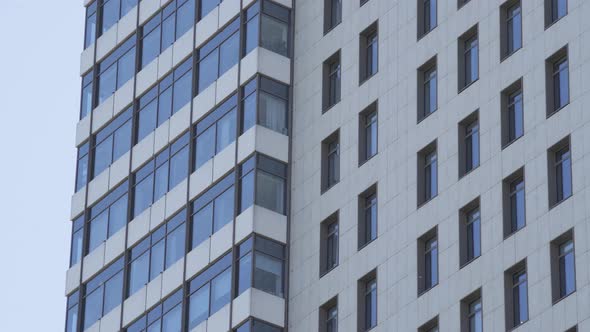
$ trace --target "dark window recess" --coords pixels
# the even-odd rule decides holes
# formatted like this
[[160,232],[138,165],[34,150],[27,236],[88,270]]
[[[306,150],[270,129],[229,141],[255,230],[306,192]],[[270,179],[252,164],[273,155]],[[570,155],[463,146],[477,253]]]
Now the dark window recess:
[[523,260],[512,267],[505,272],[505,299],[506,329],[511,330],[528,321],[528,284],[526,260]]
[[260,154],[256,154],[245,161],[239,166],[239,212],[241,213],[254,204],[259,206],[281,214],[286,214],[286,196],[287,166],[283,163]]
[[169,3],[144,25],[141,29],[141,54],[140,69],[144,68],[161,54],[165,50],[194,26],[195,0],[174,0]]
[[88,234],[88,240],[86,254],[88,254],[120,230],[127,224],[128,204],[128,194],[129,182],[125,181],[105,197],[90,208],[89,223],[86,227]]
[[[183,306],[182,302],[183,298],[183,293],[182,289],[177,291],[161,302],[139,318],[135,322],[125,329],[125,332],[141,332],[152,331],[156,332],[165,331],[181,331]],[[161,326],[164,329],[160,330]]]
[[504,230],[504,237],[507,237],[526,226],[525,179],[524,168],[521,168],[503,180],[503,208]]
[[422,235],[418,240],[418,293],[419,295],[429,290],[438,284],[439,266],[438,261],[438,242],[437,229],[436,227]]
[[478,26],[476,25],[459,37],[458,43],[459,81],[458,79],[459,85],[458,90],[461,91],[479,79],[479,57],[478,34]]
[[571,196],[573,192],[572,185],[572,163],[570,147],[570,137],[568,136],[557,143],[548,150],[548,163],[549,195],[549,204],[550,208],[553,207]]
[[358,197],[358,249],[362,248],[377,238],[378,224],[377,185],[375,184],[362,193]]
[[327,190],[339,182],[340,178],[340,154],[339,131],[336,131],[328,137],[322,142],[322,181],[321,186],[322,192]]
[[418,16],[418,38],[420,38],[427,34],[434,29],[437,25],[437,4],[438,0],[417,0]]
[[377,326],[377,271],[374,270],[362,278],[357,282],[358,298],[357,302],[358,304],[358,331],[367,331]]
[[319,312],[319,332],[338,332],[338,299],[339,298],[335,297],[330,300],[320,307]]
[[339,230],[338,213],[337,211],[323,221],[320,227],[320,276],[335,268],[339,263]]
[[551,264],[552,298],[554,303],[571,294],[576,290],[575,262],[574,243],[574,235],[573,228],[569,230],[552,241],[550,246]]
[[427,146],[418,152],[418,166],[417,164],[418,184],[418,206],[419,206],[429,201],[438,195],[438,181],[437,142],[433,141]]
[[522,16],[520,0],[509,0],[503,4],[500,9],[501,45],[501,60],[509,56],[521,48],[522,48]]
[[131,37],[101,62],[98,66],[98,75],[97,79],[98,83],[98,89],[97,96],[98,100],[97,105],[99,104],[114,94],[116,90],[120,88],[131,79],[134,77],[136,70],[136,37]]
[[438,316],[435,317],[418,328],[418,332],[439,332],[439,327]]
[[359,72],[360,76],[359,80],[361,84],[377,73],[378,69],[378,29],[378,23],[375,22],[361,33],[359,37],[359,45],[360,57]]
[[460,239],[460,265],[464,266],[481,255],[481,223],[480,200],[477,198],[462,208],[459,215],[460,219],[459,223]]
[[242,87],[242,105],[241,132],[242,134],[252,127],[257,124],[285,135],[288,135],[288,127],[289,87],[272,79],[259,75],[251,80]]
[[324,0],[324,34],[328,33],[331,30],[341,23],[342,19],[342,0]]
[[359,114],[359,165],[370,159],[378,153],[378,107],[377,102],[374,102]]
[[483,315],[482,304],[481,289],[479,289],[474,292],[466,297],[461,301],[461,332],[483,332]]
[[124,259],[125,258],[121,257],[89,281],[84,286],[83,311],[83,330],[86,330],[92,326],[99,320],[122,303],[123,297]]
[[424,64],[418,69],[418,109],[417,118],[419,122],[437,110],[438,106],[437,62],[436,55]]
[[89,147],[91,143],[87,142],[78,147],[77,158],[76,181],[75,190],[78,191],[83,188],[87,184],[88,180],[89,158]]
[[197,67],[198,65],[198,76],[197,83],[198,93],[202,92],[238,62],[239,58],[240,32],[239,34],[240,23],[239,19],[235,19],[198,50]]
[[94,135],[92,153],[93,167],[91,177],[94,178],[100,174],[117,160],[130,150],[132,139],[132,126],[133,108],[130,107],[118,116],[102,129]]
[[340,50],[334,54],[324,61],[322,68],[323,68],[323,110],[325,111],[339,102],[341,98],[341,73]]
[[545,27],[548,27],[559,20],[563,17],[567,15],[568,11],[568,0],[544,0],[545,14]]
[[290,13],[289,9],[270,1],[260,0],[253,3],[246,11],[245,35],[244,50],[244,56],[258,46],[262,47],[269,50],[287,57],[289,56],[289,33]]
[[192,95],[192,57],[181,64],[171,73],[165,77],[157,84],[142,96],[139,99],[139,109],[137,117],[137,131],[135,141],[136,145],[144,138],[190,102]]
[[502,91],[501,96],[501,120],[502,142],[502,147],[505,147],[524,135],[524,110],[523,101],[522,78]]
[[546,80],[547,112],[548,117],[557,112],[569,104],[570,98],[569,73],[568,46],[566,45],[546,60]]
[[459,123],[459,140],[458,144],[460,153],[459,158],[459,177],[461,178],[479,166],[480,162],[480,147],[479,140],[480,142],[479,125],[479,112],[475,111]]
[[162,197],[169,191],[181,182],[188,176],[189,162],[189,143],[190,137],[189,133],[185,133],[144,165],[133,174],[134,181],[133,194],[133,218],[139,215]]

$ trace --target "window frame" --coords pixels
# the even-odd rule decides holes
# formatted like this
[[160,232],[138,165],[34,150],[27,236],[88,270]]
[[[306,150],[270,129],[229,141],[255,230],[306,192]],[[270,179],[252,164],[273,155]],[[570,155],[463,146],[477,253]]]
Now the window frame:
[[[417,185],[417,208],[419,208],[431,201],[438,196],[438,157],[437,140],[434,140],[425,147],[420,150],[417,154],[417,174],[418,178]],[[432,179],[433,173],[436,177],[436,183]],[[433,189],[435,189],[435,193],[431,193]],[[435,166],[433,171],[432,165]]]
[[[576,261],[575,246],[574,229],[571,228],[551,241],[550,246],[551,287],[552,291],[552,304],[554,305],[573,294],[577,291]],[[572,263],[571,270],[566,267],[566,268],[562,270],[562,262],[569,254]],[[568,291],[566,283],[570,277],[573,284],[570,286],[573,288]],[[570,245],[565,252],[561,248],[569,244]],[[571,275],[567,276],[569,272]]]
[[[261,97],[262,93],[273,98],[281,99],[285,104],[285,121],[283,131],[278,133],[289,136],[290,126],[290,87],[274,79],[261,74],[258,74],[240,87],[241,91],[239,122],[239,133],[242,135],[251,128],[257,125],[278,132],[278,131],[265,125],[261,120],[262,106]],[[250,97],[254,98],[254,115],[247,113],[249,111],[245,105]],[[251,123],[247,123],[249,117],[253,117]]]
[[324,36],[326,35],[335,28],[342,22],[342,0],[324,0],[324,28],[323,32]]
[[[90,151],[90,158],[92,167],[89,167],[90,179],[91,180],[99,176],[103,172],[111,167],[114,163],[131,150],[133,143],[133,105],[119,114],[105,126],[93,135],[92,135]],[[96,153],[98,148],[102,143],[106,143],[111,138],[110,157],[109,155],[110,161],[106,164],[105,168],[97,172],[96,167],[98,157]],[[125,148],[126,152],[117,157],[115,156],[117,134],[127,125],[129,125],[129,135],[126,142],[120,142],[128,145]]]
[[[359,70],[359,86],[363,85],[367,81],[379,72],[379,40],[378,21],[375,21],[362,31],[359,36],[359,50],[360,54],[359,61],[360,59]],[[376,54],[375,72],[372,71],[373,65],[373,56]]]
[[[418,298],[438,285],[440,281],[439,247],[438,230],[438,226],[436,226],[429,230],[417,239],[417,245],[418,269],[417,274]],[[436,272],[432,268],[428,269],[427,268],[429,262],[431,268],[434,260],[436,267]],[[427,275],[430,270],[430,276]],[[426,282],[430,280],[430,284]]]
[[[459,69],[458,90],[459,94],[478,81],[480,77],[479,62],[480,53],[479,46],[479,35],[478,24],[476,24],[460,36],[458,40],[458,71]],[[471,55],[475,49],[477,63],[475,67],[477,71],[476,76],[473,80],[467,77],[468,71],[466,69],[474,66],[471,61]]]
[[[571,139],[569,135],[552,145],[547,151],[548,171],[549,211],[567,200],[574,195],[573,166]],[[565,193],[565,188],[569,188],[569,192]],[[569,182],[567,187],[565,179]],[[559,160],[557,156],[561,156]]]
[[[121,257],[114,262],[110,264],[98,274],[84,284],[83,289],[82,298],[83,308],[81,316],[81,324],[84,328],[84,330],[88,329],[118,306],[122,304],[124,300],[124,276],[125,270],[124,257]],[[117,278],[120,273],[121,279],[120,302],[113,308],[109,311],[105,313],[105,300],[106,302],[105,288],[107,283],[115,278]],[[100,313],[100,317],[89,325],[86,325],[86,321],[87,317],[86,312],[87,302],[88,296],[102,288],[102,296]],[[89,292],[89,284],[93,286]]]
[[[571,101],[571,84],[569,65],[570,60],[569,57],[569,44],[568,43],[545,60],[546,76],[546,82],[545,86],[546,90],[546,118],[549,118],[568,106]],[[563,84],[567,87],[567,100],[565,100],[563,104],[556,104],[558,99],[562,96],[556,96],[556,78],[559,78],[559,87],[562,83],[562,79],[564,80]],[[565,63],[565,68],[561,69],[560,65]],[[567,80],[563,79],[563,75],[566,75]]]
[[[525,135],[525,111],[524,98],[523,79],[522,77],[501,91],[501,144],[502,151]],[[518,107],[520,108],[521,127],[517,129]],[[520,131],[520,135],[516,134]]]

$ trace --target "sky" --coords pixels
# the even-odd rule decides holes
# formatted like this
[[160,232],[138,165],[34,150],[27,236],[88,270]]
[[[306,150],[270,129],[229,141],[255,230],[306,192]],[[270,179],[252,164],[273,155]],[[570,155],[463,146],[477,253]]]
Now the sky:
[[71,196],[74,190],[75,148],[75,127],[78,119],[80,90],[80,56],[83,44],[84,13],[82,0],[0,0],[0,299],[0,320],[3,331],[63,331],[65,316],[65,273],[68,267],[71,226],[69,218]]

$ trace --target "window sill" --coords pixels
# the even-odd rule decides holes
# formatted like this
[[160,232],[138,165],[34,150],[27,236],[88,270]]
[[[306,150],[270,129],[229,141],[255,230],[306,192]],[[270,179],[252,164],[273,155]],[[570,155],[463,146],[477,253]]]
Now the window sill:
[[377,71],[369,76],[362,78],[364,79],[359,80],[359,87],[363,85],[364,83],[368,81],[373,77],[377,75],[378,71],[377,69]]
[[504,235],[504,239],[502,240],[506,240],[511,237],[515,234],[518,233],[518,232],[526,227],[526,219],[525,221],[525,225],[518,229],[508,234]]
[[458,94],[459,94],[466,90],[477,82],[479,81],[479,76],[477,79],[473,81],[466,85],[465,85],[458,90]]
[[336,182],[322,189],[320,194],[322,195],[328,191],[332,188],[336,186],[339,182],[339,181]]
[[567,11],[566,14],[561,17],[557,18],[556,20],[549,23],[545,25],[545,30],[547,30],[558,23],[560,21],[568,15]]
[[503,145],[501,149],[503,150],[507,148],[524,136],[524,134],[520,136],[519,136],[508,142],[504,144]]
[[555,305],[564,300],[573,294],[576,293],[576,289],[575,288],[572,292],[552,301],[552,305]]
[[517,49],[516,49],[509,53],[502,56],[500,60],[500,63],[504,62],[506,60],[523,48],[522,45]]
[[425,294],[429,292],[431,290],[435,288],[438,284],[438,281],[437,283],[430,287],[426,289],[425,289],[418,293],[418,297],[420,297]]
[[433,200],[438,196],[438,192],[437,194],[427,200],[425,200],[425,201],[418,204],[417,209],[419,209]]
[[435,113],[438,109],[438,107],[434,109],[435,110],[427,114],[422,114],[422,117],[419,117],[417,121],[417,124],[419,124],[428,118]]
[[549,206],[549,211],[555,208],[560,205],[564,202],[566,201],[573,196],[573,193],[557,202],[555,202]]
[[481,258],[481,253],[480,255],[470,259],[470,260],[467,261],[461,264],[460,265],[460,270],[467,266],[478,259],[480,256]]
[[319,277],[320,279],[328,274],[332,271],[336,269],[339,265],[340,264],[336,264],[336,265],[327,270],[326,270],[319,274],[321,275]]
[[477,170],[480,166],[480,164],[478,164],[478,165],[474,167],[468,171],[462,174],[460,174],[459,179],[460,180],[464,178]]
[[569,99],[564,105],[552,111],[547,114],[546,119],[548,119],[568,106],[570,102],[569,103]]
[[377,236],[373,239],[372,239],[369,241],[358,246],[357,252],[358,252],[370,245],[371,243],[375,242],[375,240],[379,237]]
[[359,168],[363,166],[363,165],[367,163],[375,157],[378,153],[377,151],[376,153],[361,161],[360,161],[358,166]]
[[436,25],[429,30],[422,33],[417,36],[417,42],[418,42],[427,36],[439,26],[437,25]]
[[327,106],[322,109],[322,114],[325,114],[326,113],[333,108],[335,108],[340,102],[340,100],[339,100],[334,103],[334,104]]
[[324,34],[324,37],[332,31],[342,23],[342,21],[339,22],[333,26],[325,30],[324,31],[323,36]]

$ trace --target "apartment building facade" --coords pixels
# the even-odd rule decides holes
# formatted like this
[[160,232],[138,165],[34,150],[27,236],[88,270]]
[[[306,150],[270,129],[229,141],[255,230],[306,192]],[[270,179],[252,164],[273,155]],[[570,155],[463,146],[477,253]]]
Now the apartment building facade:
[[590,331],[590,183],[585,176],[590,169],[590,118],[584,104],[590,96],[590,22],[590,5],[581,0],[409,0],[87,0],[84,50],[81,57],[82,95],[76,138],[78,157],[75,192],[72,198],[72,249],[66,284],[67,307],[66,331],[238,331],[419,331]]

